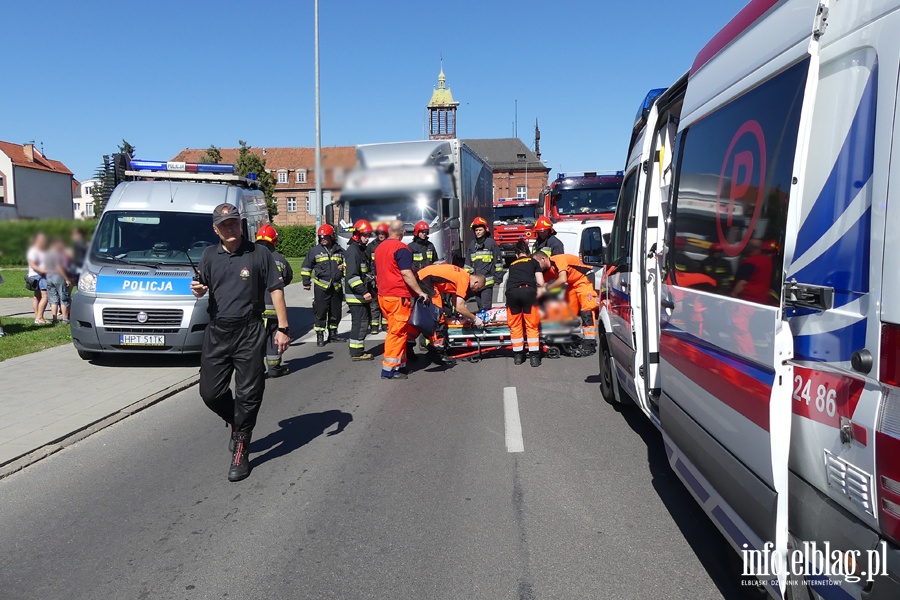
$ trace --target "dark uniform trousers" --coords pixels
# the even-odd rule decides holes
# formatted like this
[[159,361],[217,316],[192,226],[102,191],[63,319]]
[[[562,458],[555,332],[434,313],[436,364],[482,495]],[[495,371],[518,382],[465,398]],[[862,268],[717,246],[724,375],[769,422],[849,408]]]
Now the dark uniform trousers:
[[[266,341],[266,331],[262,320],[259,316],[235,319],[213,318],[205,332],[201,358],[200,381],[200,394],[207,406],[225,420],[234,424],[234,431],[251,432],[255,426],[265,387],[265,366],[262,358]],[[235,391],[233,397],[230,385],[233,373],[235,377]]]
[[493,294],[494,286],[484,288],[479,292],[469,297],[475,297],[479,310],[490,309],[493,305]]
[[371,327],[371,308],[369,303],[355,304],[357,303],[348,303],[348,307],[351,318],[351,326],[349,348],[351,356],[361,356],[364,352],[364,342]]
[[343,297],[342,289],[336,288],[332,285],[326,289],[318,285],[314,285],[314,309],[315,331],[324,331],[326,326],[333,332],[337,330],[340,322]]
[[387,326],[387,321],[383,318],[379,303],[378,304],[377,292],[373,294],[373,298],[370,304],[370,327],[380,327],[383,325]]

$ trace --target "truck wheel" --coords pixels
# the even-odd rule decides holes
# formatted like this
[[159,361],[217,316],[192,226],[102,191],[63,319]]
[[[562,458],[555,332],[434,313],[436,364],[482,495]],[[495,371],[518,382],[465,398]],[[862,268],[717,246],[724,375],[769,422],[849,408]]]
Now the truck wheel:
[[601,394],[606,402],[612,405],[617,404],[615,396],[614,385],[614,378],[612,358],[605,335],[601,333],[600,337],[599,368]]
[[83,360],[88,361],[92,360],[96,358],[96,353],[84,350],[77,349],[78,356]]

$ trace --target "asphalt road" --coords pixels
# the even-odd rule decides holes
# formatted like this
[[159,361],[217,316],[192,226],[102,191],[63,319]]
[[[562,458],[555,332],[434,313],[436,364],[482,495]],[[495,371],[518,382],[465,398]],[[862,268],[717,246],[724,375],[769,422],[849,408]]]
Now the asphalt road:
[[[430,367],[414,372],[408,381],[380,381],[378,363],[350,363],[345,346],[296,343],[288,352],[291,376],[270,381],[252,446],[252,475],[244,482],[228,483],[228,430],[205,408],[194,387],[0,482],[0,597],[19,600],[185,598],[432,599],[735,598],[740,588],[724,542],[668,467],[658,432],[634,410],[617,411],[599,398],[596,358],[545,360],[542,368],[513,367],[511,358],[500,357],[447,369]],[[516,388],[524,452],[507,452],[503,388]]]

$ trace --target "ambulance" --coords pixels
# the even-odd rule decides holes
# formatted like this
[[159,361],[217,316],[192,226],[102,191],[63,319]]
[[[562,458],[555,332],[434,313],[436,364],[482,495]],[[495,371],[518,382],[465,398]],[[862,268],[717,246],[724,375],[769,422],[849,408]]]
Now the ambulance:
[[900,51],[900,1],[753,0],[700,51],[689,71],[660,95],[658,89],[638,113],[608,250],[598,338],[601,393],[608,402],[636,404],[661,431],[672,469],[742,559],[743,572],[777,598],[900,599],[900,235],[900,138],[895,139]]
[[193,296],[190,286],[205,248],[220,242],[212,227],[212,210],[226,201],[240,209],[244,239],[255,240],[256,231],[269,221],[265,198],[254,180],[238,176],[233,165],[133,160],[124,172],[124,181],[115,188],[99,219],[71,306],[71,332],[75,348],[81,358],[88,360],[104,354],[142,353],[147,354],[188,354],[200,352],[204,333],[209,321],[206,297],[199,299]]

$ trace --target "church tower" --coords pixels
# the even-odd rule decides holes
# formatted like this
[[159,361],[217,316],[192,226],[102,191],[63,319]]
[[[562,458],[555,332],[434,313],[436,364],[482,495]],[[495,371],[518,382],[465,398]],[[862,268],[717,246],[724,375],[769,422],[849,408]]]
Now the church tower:
[[456,138],[456,111],[459,103],[453,100],[451,90],[446,85],[446,77],[443,70],[443,65],[441,60],[441,69],[438,78],[438,87],[434,89],[430,102],[427,106],[429,117],[429,139],[434,140],[451,139]]

